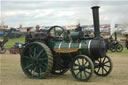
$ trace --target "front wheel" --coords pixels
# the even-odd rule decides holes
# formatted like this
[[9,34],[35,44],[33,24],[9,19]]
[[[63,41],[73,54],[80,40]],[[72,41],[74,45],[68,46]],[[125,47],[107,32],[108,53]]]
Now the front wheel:
[[84,81],[88,81],[91,77],[93,74],[94,70],[94,66],[92,60],[88,57],[84,55],[80,55],[76,57],[75,57],[73,61],[72,60],[71,68],[71,72],[73,76],[76,80]]
[[95,68],[94,73],[99,76],[106,76],[110,74],[112,70],[113,65],[112,62],[111,58],[107,56],[106,56],[102,58],[98,58],[100,59],[94,61]]

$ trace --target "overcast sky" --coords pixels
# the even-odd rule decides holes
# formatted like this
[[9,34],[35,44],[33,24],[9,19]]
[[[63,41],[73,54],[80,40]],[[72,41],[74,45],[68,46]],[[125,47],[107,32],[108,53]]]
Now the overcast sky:
[[5,23],[6,24],[12,27],[14,26],[16,27],[20,25],[18,24],[22,24],[24,26],[34,26],[37,24],[44,26],[51,25],[49,26],[58,25],[70,25],[75,24],[79,22],[83,25],[93,24],[92,17],[92,11],[90,8],[95,5],[99,5],[100,7],[100,23],[103,24],[110,24],[111,22],[120,23],[128,23],[128,0],[1,0],[0,5],[1,15],[0,17]]

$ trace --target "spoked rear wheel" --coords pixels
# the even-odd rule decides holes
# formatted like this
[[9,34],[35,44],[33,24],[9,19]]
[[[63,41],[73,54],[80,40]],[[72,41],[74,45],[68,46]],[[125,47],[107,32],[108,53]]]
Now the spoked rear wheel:
[[76,57],[75,58],[72,63],[71,66],[71,72],[73,76],[76,80],[84,81],[88,81],[91,77],[92,76],[94,71],[94,67],[93,63],[89,57],[82,55],[80,55]]
[[33,42],[35,43],[31,43],[26,46],[23,50],[21,56],[21,64],[23,72],[29,77],[32,78],[44,78],[49,72],[50,74],[50,72],[52,68],[53,62],[53,58],[52,54],[50,50],[45,44],[38,42]]
[[111,58],[107,56],[106,56],[102,58],[99,58],[97,61],[96,59],[94,63],[95,67],[94,73],[99,76],[106,76],[110,74],[112,70],[112,66],[113,67]]

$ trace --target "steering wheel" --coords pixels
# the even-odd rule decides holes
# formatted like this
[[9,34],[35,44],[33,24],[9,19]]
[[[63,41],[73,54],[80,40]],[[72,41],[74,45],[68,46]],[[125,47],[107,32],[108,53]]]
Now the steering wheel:
[[53,26],[49,29],[48,34],[49,36],[55,39],[62,40],[66,39],[68,34],[67,33],[63,27],[59,26]]

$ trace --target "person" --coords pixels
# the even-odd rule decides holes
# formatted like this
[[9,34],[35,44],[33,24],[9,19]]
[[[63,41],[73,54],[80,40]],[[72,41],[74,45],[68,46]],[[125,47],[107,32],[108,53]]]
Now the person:
[[27,32],[25,38],[25,43],[30,43],[32,39],[31,28],[27,28]]
[[78,27],[74,30],[80,32],[82,31],[82,29],[80,26],[80,23],[76,26]]
[[40,32],[40,26],[38,25],[36,25],[36,32]]
[[126,42],[125,42],[127,50],[128,48],[128,35],[126,38]]
[[110,42],[113,42],[113,37],[111,35],[109,38]]

